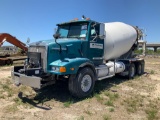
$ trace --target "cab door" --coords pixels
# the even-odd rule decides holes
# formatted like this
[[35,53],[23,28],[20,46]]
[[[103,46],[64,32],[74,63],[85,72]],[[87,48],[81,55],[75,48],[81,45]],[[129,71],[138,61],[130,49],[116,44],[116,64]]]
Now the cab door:
[[104,48],[104,38],[102,38],[100,34],[102,32],[99,30],[102,30],[100,23],[97,23],[93,22],[92,24],[91,22],[90,33],[89,48],[89,58],[95,65],[102,64],[103,60]]

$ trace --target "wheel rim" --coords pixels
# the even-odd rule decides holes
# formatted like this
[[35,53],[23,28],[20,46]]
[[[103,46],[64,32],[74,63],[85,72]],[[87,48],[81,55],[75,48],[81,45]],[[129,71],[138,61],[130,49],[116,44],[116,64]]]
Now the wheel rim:
[[135,69],[132,65],[131,72],[131,77],[134,77],[135,73]]
[[83,77],[81,83],[81,88],[83,92],[85,92],[89,91],[90,88],[92,83],[92,79],[90,75],[86,75],[84,76]]
[[139,64],[138,70],[138,74],[141,74],[142,70],[142,66],[140,65]]

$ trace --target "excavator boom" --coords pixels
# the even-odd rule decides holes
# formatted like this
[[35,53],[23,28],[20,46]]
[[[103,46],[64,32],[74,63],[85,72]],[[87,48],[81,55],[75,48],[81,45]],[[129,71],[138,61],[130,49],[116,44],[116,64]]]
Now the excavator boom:
[[28,47],[27,49],[26,44],[23,43],[15,37],[7,33],[0,33],[0,48],[5,41],[6,41],[16,46],[17,47],[18,47],[25,51],[28,51]]
[[[5,41],[6,41],[16,46],[17,47],[21,48],[23,51],[27,52],[28,50],[27,46],[25,46],[27,45],[23,43],[15,37],[7,33],[0,33],[0,48],[2,46]],[[4,56],[5,57],[0,56],[0,66],[3,65],[8,65],[13,64],[13,60]]]

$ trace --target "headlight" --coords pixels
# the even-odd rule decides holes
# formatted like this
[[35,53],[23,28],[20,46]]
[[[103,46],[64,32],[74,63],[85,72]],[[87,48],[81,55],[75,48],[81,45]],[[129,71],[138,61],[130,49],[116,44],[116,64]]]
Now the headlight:
[[52,70],[58,72],[59,72],[59,67],[53,66],[52,65]]
[[54,66],[53,65],[51,69],[56,72],[66,72],[66,67],[61,66],[61,67]]

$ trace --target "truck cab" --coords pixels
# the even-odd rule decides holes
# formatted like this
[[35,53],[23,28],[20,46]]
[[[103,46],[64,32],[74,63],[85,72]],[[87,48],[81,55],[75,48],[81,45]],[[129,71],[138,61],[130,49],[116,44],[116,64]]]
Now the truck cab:
[[[60,41],[65,41],[65,45],[63,45],[63,47],[68,49],[69,50],[67,54],[62,58],[86,58],[93,62],[95,64],[100,64],[102,61],[103,54],[104,40],[104,27],[101,26],[105,25],[102,23],[98,23],[94,21],[88,20],[82,20],[80,21],[74,21],[66,23],[58,24],[58,29],[56,33],[57,34],[59,34],[59,36],[56,41],[59,43],[59,47],[61,47],[61,45]],[[62,51],[61,49],[60,52]],[[100,28],[101,27],[101,30]]]

